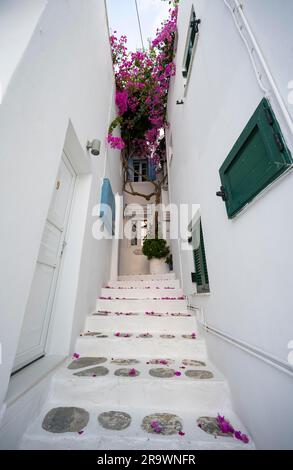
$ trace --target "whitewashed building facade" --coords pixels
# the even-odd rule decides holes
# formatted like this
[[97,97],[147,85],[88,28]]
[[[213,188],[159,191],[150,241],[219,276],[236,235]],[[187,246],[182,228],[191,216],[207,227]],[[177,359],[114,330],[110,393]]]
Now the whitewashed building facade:
[[[98,291],[110,277],[112,240],[96,241],[92,235],[92,227],[97,218],[92,208],[100,202],[103,178],[110,178],[113,193],[121,191],[119,154],[105,146],[108,127],[115,114],[115,86],[109,40],[106,6],[104,1],[88,0],[77,1],[57,0],[3,0],[0,6],[0,74],[2,101],[0,106],[1,242],[1,304],[0,327],[1,354],[0,376],[0,440],[3,448],[16,446],[30,418],[39,412],[40,407],[46,398],[51,370],[71,352],[86,316],[94,307]],[[87,141],[101,140],[100,156],[96,157],[86,150]],[[10,378],[11,373],[44,354],[45,358]]]
[[[289,355],[293,337],[292,255],[292,161],[289,154],[293,151],[293,116],[292,93],[293,63],[292,52],[293,42],[292,31],[293,3],[289,0],[184,0],[179,7],[177,52],[176,59],[177,72],[171,88],[168,111],[170,124],[168,140],[169,186],[171,203],[199,204],[204,241],[206,267],[197,252],[184,250],[180,239],[172,244],[175,269],[182,282],[191,306],[196,309],[206,331],[210,357],[224,373],[229,381],[235,406],[242,419],[252,433],[259,448],[291,448],[293,427],[292,362]],[[268,155],[261,146],[266,145],[262,126],[268,127],[275,141],[269,146],[277,149],[273,158],[276,170],[271,180],[265,173],[270,164],[266,159]],[[264,122],[255,112],[261,102],[270,104],[272,112],[263,108]],[[203,272],[197,286],[195,261]],[[216,196],[222,186],[227,202]],[[189,228],[194,231],[199,218],[195,217]],[[254,161],[263,153],[264,162]]]
[[[115,116],[115,91],[106,6],[104,0],[3,0],[0,4],[0,146],[1,242],[0,383],[0,448],[47,449],[164,449],[244,449],[246,443],[206,434],[195,423],[202,415],[224,413],[251,438],[247,448],[274,449],[292,448],[293,415],[291,347],[293,342],[291,279],[293,260],[291,245],[293,226],[291,214],[293,133],[293,85],[292,32],[293,2],[286,0],[184,0],[180,1],[176,53],[177,71],[171,85],[168,107],[167,164],[169,177],[163,191],[163,203],[170,204],[171,229],[167,218],[175,272],[151,277],[148,260],[141,254],[141,240],[96,239],[93,235],[99,224],[100,211],[95,207],[103,198],[104,188],[116,208],[116,235],[120,235],[129,217],[122,211],[134,202],[144,205],[134,224],[144,227],[146,200],[123,193],[119,153],[105,145],[109,125]],[[64,419],[64,407],[81,406],[87,432],[77,429],[51,433],[44,423],[57,404]],[[148,435],[142,425],[145,415],[157,411],[175,414],[175,436]],[[105,410],[129,412],[129,429],[114,435],[97,424]],[[196,206],[178,238],[172,240],[172,205]],[[94,365],[102,358],[101,377],[88,375],[70,362],[75,351]],[[136,357],[139,374],[118,376],[115,368]],[[159,357],[170,358],[160,380],[151,370]],[[87,144],[95,139],[101,142],[99,157],[92,154]],[[177,431],[183,429],[182,421],[187,429],[185,442]],[[147,183],[135,181],[140,189]],[[196,364],[188,377],[190,364]]]

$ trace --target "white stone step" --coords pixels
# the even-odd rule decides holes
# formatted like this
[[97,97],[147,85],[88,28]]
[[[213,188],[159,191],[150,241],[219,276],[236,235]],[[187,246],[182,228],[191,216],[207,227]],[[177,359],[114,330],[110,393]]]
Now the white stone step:
[[124,299],[126,300],[118,299],[103,299],[99,298],[101,299],[97,299],[96,306],[97,311],[124,312],[145,312],[182,313],[187,313],[187,300],[164,300],[160,299],[156,300],[150,299],[145,300],[143,299]]
[[182,315],[192,315],[189,317],[182,317],[163,314],[160,317],[151,315],[147,315],[144,313],[138,313],[130,316],[112,314],[102,315],[96,314],[88,316],[86,320],[85,331],[112,331],[113,333],[122,331],[126,331],[132,333],[139,331],[142,333],[159,333],[182,334],[197,332],[197,326],[196,321],[193,315],[188,313]]
[[[231,437],[218,437],[217,439],[201,430],[197,425],[197,419],[207,414],[201,409],[199,404],[195,403],[193,408],[177,414],[183,425],[184,437],[177,434],[166,436],[159,434],[150,434],[143,430],[141,425],[144,418],[150,414],[150,410],[143,408],[135,409],[131,407],[118,406],[113,410],[113,407],[103,406],[93,406],[85,408],[90,417],[89,422],[82,435],[75,433],[53,434],[42,429],[42,423],[45,416],[53,407],[71,406],[83,407],[84,403],[81,398],[73,402],[52,402],[46,405],[39,416],[28,429],[20,446],[21,450],[108,450],[198,450],[254,450],[253,443],[245,444]],[[131,423],[129,427],[121,431],[108,430],[101,427],[97,419],[100,414],[109,411],[118,411],[128,413],[131,417]],[[213,410],[207,415],[213,417],[218,412],[225,415],[226,419],[229,419],[235,428],[245,432],[244,428],[236,415],[230,409],[224,410]],[[163,413],[173,413],[173,409],[165,406],[159,411]]]
[[175,273],[171,272],[170,273],[164,274],[158,274],[138,275],[122,275],[118,276],[118,280],[123,281],[139,281],[160,280],[175,280],[176,278]]
[[107,285],[113,288],[130,288],[134,289],[139,288],[146,288],[148,287],[156,289],[157,287],[162,288],[173,288],[169,290],[172,292],[172,289],[180,289],[180,284],[179,280],[173,279],[168,280],[139,280],[109,281]]
[[101,289],[101,296],[106,297],[110,296],[115,299],[119,298],[120,299],[152,299],[166,297],[174,297],[178,298],[183,296],[183,292],[182,289],[164,289],[158,288],[154,289],[148,288],[124,289],[106,288]]
[[[195,403],[201,403],[201,410],[206,413],[212,410],[226,409],[231,406],[228,386],[222,376],[209,363],[204,367],[186,367],[183,371],[182,362],[177,360],[169,366],[147,364],[147,358],[140,359],[138,364],[121,366],[112,363],[110,358],[106,362],[99,365],[109,370],[107,375],[99,377],[77,377],[73,375],[91,367],[79,370],[70,370],[66,368],[73,360],[67,361],[58,371],[55,375],[49,400],[74,402],[82,397],[83,403],[87,406],[96,405],[119,406],[144,407],[159,411],[163,407],[169,407],[175,411],[192,409]],[[180,377],[163,378],[150,376],[149,371],[158,368],[172,372],[173,370],[182,374]],[[215,377],[207,379],[193,379],[186,376],[185,372],[190,370],[211,371]],[[141,374],[136,377],[117,377],[113,373],[122,368],[134,368]]]
[[154,357],[166,357],[171,359],[181,357],[188,359],[196,358],[200,361],[205,361],[207,356],[205,341],[201,338],[194,340],[183,339],[180,334],[171,339],[162,339],[158,334],[150,339],[137,338],[135,334],[129,338],[115,337],[113,332],[101,332],[109,337],[106,338],[81,337],[77,340],[76,347],[76,352],[83,356],[103,356],[108,357],[110,353],[113,357],[146,357],[151,355]]

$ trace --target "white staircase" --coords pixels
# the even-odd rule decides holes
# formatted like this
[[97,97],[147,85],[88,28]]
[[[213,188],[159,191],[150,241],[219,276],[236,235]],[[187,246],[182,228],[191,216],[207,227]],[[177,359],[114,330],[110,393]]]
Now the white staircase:
[[[21,449],[83,449],[106,450],[182,449],[186,450],[211,449],[252,449],[254,444],[245,444],[232,437],[220,436],[216,438],[199,428],[196,420],[201,417],[217,417],[218,413],[225,416],[238,431],[246,432],[232,410],[227,382],[208,360],[205,342],[198,334],[195,316],[189,310],[178,282],[173,273],[159,276],[121,276],[118,281],[111,281],[102,291],[94,313],[87,317],[84,331],[77,341],[76,352],[81,357],[74,361],[70,358],[55,374],[47,403],[38,419],[27,429],[21,444]],[[59,432],[54,429],[46,430],[42,428],[45,416],[53,409],[64,409],[71,407],[80,408],[90,417],[87,423],[79,432],[60,432],[60,427],[68,425],[62,418],[62,410],[57,421]],[[164,427],[151,433],[142,428],[143,418],[157,413],[161,414],[176,415],[181,432],[165,435]],[[101,414],[114,411],[126,414],[131,422],[121,430],[105,428],[100,422]],[[85,358],[101,363],[77,367]],[[189,377],[202,371],[202,378]],[[117,428],[119,419],[110,424]],[[122,376],[118,374],[121,369],[125,369]]]

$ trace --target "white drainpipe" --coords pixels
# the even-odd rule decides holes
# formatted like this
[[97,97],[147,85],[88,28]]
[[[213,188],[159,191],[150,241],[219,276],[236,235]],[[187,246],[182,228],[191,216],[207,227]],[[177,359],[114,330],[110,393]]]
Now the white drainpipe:
[[[268,66],[246,17],[243,10],[243,4],[238,0],[224,0],[224,2],[230,11],[232,15],[237,28],[248,50],[257,79],[260,86],[266,97],[269,98],[273,94],[282,112],[283,116],[290,131],[291,135],[293,135],[293,124],[292,119],[289,113]],[[266,76],[269,86],[267,88],[263,83],[263,76]],[[258,60],[259,66],[257,63]]]

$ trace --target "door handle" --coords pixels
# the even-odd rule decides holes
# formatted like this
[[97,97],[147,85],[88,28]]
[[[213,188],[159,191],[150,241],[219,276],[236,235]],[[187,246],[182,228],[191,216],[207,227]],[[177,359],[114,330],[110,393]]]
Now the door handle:
[[227,201],[227,196],[224,186],[221,186],[220,191],[219,191],[215,194],[219,197],[221,197],[224,202]]

